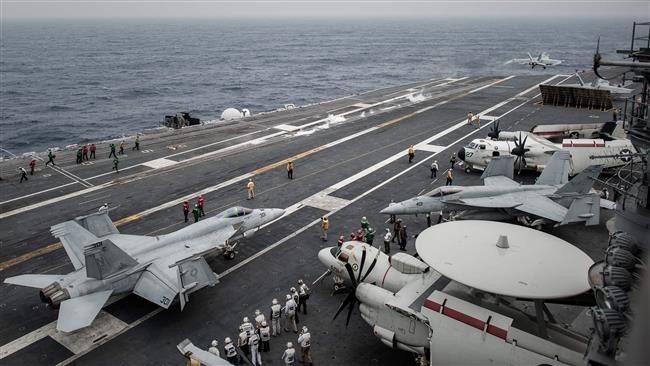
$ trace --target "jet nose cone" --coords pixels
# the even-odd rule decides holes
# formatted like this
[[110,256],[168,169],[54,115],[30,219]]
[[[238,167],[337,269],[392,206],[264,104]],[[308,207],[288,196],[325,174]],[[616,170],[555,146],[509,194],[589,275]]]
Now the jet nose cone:
[[332,256],[331,251],[333,247],[328,247],[319,251],[318,256],[319,261],[325,266],[329,268],[334,259],[333,254]]
[[381,210],[380,212],[381,214],[394,215],[400,214],[402,211],[403,205],[400,201],[400,203],[392,203],[387,207]]
[[273,208],[268,210],[271,221],[279,218],[284,215],[285,211],[284,209]]
[[462,148],[458,151],[457,155],[460,160],[465,161],[465,148]]

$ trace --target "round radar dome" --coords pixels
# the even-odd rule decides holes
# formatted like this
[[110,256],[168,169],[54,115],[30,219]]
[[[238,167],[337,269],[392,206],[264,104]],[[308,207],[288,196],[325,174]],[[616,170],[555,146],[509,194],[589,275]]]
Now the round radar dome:
[[234,108],[228,108],[222,112],[221,119],[226,120],[233,120],[242,118],[242,114],[238,109]]
[[423,231],[416,240],[416,247],[421,259],[445,277],[473,288],[494,294],[529,299],[550,299],[570,297],[589,290],[588,271],[593,262],[589,256],[568,242],[543,232],[517,225],[486,221],[460,220],[436,225]]

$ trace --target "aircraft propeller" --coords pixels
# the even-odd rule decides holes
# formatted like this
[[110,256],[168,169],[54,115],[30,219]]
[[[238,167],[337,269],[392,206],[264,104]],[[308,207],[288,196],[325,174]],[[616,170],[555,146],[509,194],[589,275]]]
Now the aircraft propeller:
[[366,258],[366,248],[364,245],[363,248],[362,255],[357,277],[355,278],[353,269],[350,263],[346,263],[345,266],[349,277],[352,283],[352,287],[348,290],[348,294],[339,307],[333,318],[334,321],[347,305],[348,306],[348,310],[346,322],[346,326],[349,324],[350,318],[354,307],[358,301],[356,297],[356,289],[359,283],[363,282],[371,272],[376,264],[379,253],[379,250],[371,263],[368,269],[365,273],[363,272]]
[[515,165],[518,169],[518,173],[521,173],[522,168],[526,166],[525,153],[531,150],[524,147],[527,140],[528,136],[525,136],[522,141],[522,136],[520,131],[519,137],[515,141],[515,147],[511,149],[511,154],[516,156]]
[[488,133],[488,137],[492,139],[497,140],[499,135],[501,131],[499,128],[499,120],[497,120],[491,127],[489,132]]

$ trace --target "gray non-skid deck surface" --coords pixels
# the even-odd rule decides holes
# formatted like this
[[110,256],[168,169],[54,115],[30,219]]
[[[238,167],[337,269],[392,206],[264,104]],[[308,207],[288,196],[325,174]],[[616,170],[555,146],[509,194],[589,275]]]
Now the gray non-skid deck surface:
[[[187,162],[183,160],[280,131],[271,127],[279,124],[300,125],[326,117],[331,110],[343,110],[357,103],[372,103],[406,93],[413,85],[383,90],[319,105],[255,117],[249,121],[142,137],[142,152],[127,151],[128,157],[122,160],[122,169],[176,153],[170,159],[179,163],[167,169],[153,169],[140,166],[92,179],[87,179],[111,171],[106,145],[99,146],[98,160],[89,165],[75,166],[73,152],[59,150],[57,160],[61,167],[94,185],[107,183],[106,187],[1,219],[0,264],[12,264],[0,270],[0,279],[23,273],[65,273],[72,268],[62,248],[39,255],[30,254],[57,241],[49,233],[49,226],[95,210],[105,201],[118,208],[110,213],[115,221],[305,152],[310,152],[296,161],[295,180],[287,180],[284,164],[255,175],[257,198],[252,201],[245,200],[245,179],[205,195],[208,217],[232,205],[285,208],[388,158],[462,121],[469,110],[479,112],[510,98],[553,75],[516,77],[471,94],[466,92],[500,79],[472,77],[427,91],[434,97],[424,102],[339,123],[307,135],[295,136],[293,132],[226,154],[215,154]],[[281,299],[300,277],[310,283],[325,270],[317,260],[317,251],[358,228],[360,216],[366,216],[379,233],[384,229],[386,217],[377,213],[391,200],[402,200],[445,183],[430,180],[426,162],[389,182],[385,181],[410,167],[405,156],[336,191],[331,196],[355,201],[331,216],[330,242],[319,241],[319,226],[305,227],[327,211],[307,206],[276,222],[240,245],[238,257],[232,262],[217,258],[210,261],[215,272],[221,273],[235,265],[241,266],[224,277],[221,283],[193,294],[183,313],[176,304],[77,359],[77,364],[179,364],[183,361],[174,346],[186,337],[204,347],[214,338],[234,337],[243,316],[251,316],[257,307],[266,313],[273,297]],[[309,325],[313,339],[312,353],[316,364],[404,364],[412,361],[412,355],[383,346],[356,311],[347,329],[343,319],[330,320],[343,297],[330,295],[330,280],[314,288],[309,304],[309,314],[301,317],[301,325]],[[40,303],[37,290],[1,284],[0,295],[0,344],[4,345],[55,320],[57,314]],[[27,159],[13,159],[1,163],[0,208],[1,214],[86,188],[78,183],[26,198],[22,196],[72,182],[57,172],[41,167],[28,183],[18,184],[14,172],[17,165],[26,165]],[[540,106],[535,99],[501,119],[501,129],[528,129],[537,123],[608,121],[612,113]],[[160,234],[183,228],[180,204],[119,225],[120,232],[132,234]],[[48,337],[1,360],[0,364],[50,364],[68,357],[71,353]],[[548,230],[584,249],[594,259],[601,258],[607,235],[604,226],[593,227],[571,226]],[[132,295],[107,307],[106,311],[129,324],[155,308]],[[279,364],[284,344],[297,338],[285,333],[271,342],[272,353],[262,355],[266,363]],[[450,155],[473,138],[486,136],[485,128],[435,156],[445,169]],[[446,146],[474,131],[473,127],[463,126],[430,144]],[[404,217],[412,236],[425,228],[425,217]],[[466,174],[457,169],[455,183],[462,185],[480,184],[478,174]],[[297,231],[302,231],[266,253],[242,265],[242,261]],[[381,127],[328,149],[322,146],[375,126]],[[488,114],[496,116],[520,104],[516,100]],[[402,117],[447,99],[447,103],[406,118]],[[418,150],[415,163],[432,155]],[[538,95],[537,88],[523,97]],[[412,238],[407,249],[414,253]],[[368,194],[368,189],[385,184]]]

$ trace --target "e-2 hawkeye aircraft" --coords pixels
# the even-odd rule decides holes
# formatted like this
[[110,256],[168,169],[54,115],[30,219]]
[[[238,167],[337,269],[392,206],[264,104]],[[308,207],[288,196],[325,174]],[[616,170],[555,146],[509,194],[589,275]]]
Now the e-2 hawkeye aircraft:
[[457,153],[459,159],[463,162],[464,170],[468,173],[474,170],[483,170],[493,158],[501,156],[515,156],[515,166],[519,172],[525,170],[542,171],[548,163],[550,158],[556,151],[565,150],[571,153],[570,168],[569,175],[576,175],[591,165],[600,164],[605,169],[615,168],[627,164],[631,159],[630,155],[637,152],[629,139],[608,138],[586,139],[564,139],[559,143],[554,143],[534,133],[524,131],[508,132],[499,130],[499,120],[490,129],[487,138],[474,139]]
[[556,151],[534,185],[522,185],[512,180],[513,176],[513,156],[506,156],[493,159],[482,175],[484,186],[446,186],[437,188],[427,194],[389,205],[380,212],[388,215],[421,214],[436,212],[455,213],[452,218],[477,218],[499,220],[505,220],[515,217],[525,225],[541,228],[542,224],[552,223],[559,225],[583,221],[587,225],[595,225],[599,224],[600,198],[596,193],[589,193],[595,180],[602,170],[602,166],[591,166],[569,181],[568,176],[570,155],[567,151]]
[[242,207],[233,207],[216,215],[166,235],[146,236],[120,234],[106,211],[80,217],[51,227],[51,233],[61,241],[74,267],[74,272],[62,275],[26,274],[5,279],[5,283],[42,289],[40,293],[41,300],[54,308],[60,307],[57,324],[57,331],[70,332],[89,326],[112,295],[134,293],[166,309],[171,305],[175,297],[179,295],[181,311],[189,300],[188,295],[206,286],[212,286],[218,283],[218,277],[211,269],[203,256],[223,251],[227,243],[253,235],[260,227],[284,215],[284,209],[250,209]]
[[[570,244],[545,233],[514,225],[481,221],[460,221],[435,225],[419,235],[415,245],[422,260],[402,253],[390,257],[371,245],[360,242],[346,242],[340,247],[327,248],[319,251],[319,260],[331,271],[343,277],[352,287],[335,314],[334,319],[348,306],[347,325],[357,302],[362,319],[371,326],[375,336],[389,347],[425,356],[433,364],[449,364],[480,365],[491,364],[580,365],[587,341],[586,335],[559,326],[544,302],[582,301],[585,305],[591,304],[587,271],[593,261],[584,253]],[[535,315],[528,314],[526,302],[534,302]],[[404,266],[406,257],[410,257],[409,265]]]

